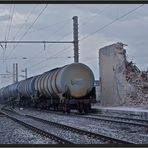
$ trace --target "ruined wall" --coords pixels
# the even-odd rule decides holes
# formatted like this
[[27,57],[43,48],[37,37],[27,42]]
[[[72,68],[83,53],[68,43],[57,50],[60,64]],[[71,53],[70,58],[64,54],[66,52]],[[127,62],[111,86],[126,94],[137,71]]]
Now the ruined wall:
[[125,55],[125,51],[123,48],[123,44],[121,43],[116,43],[118,44],[114,44],[101,48],[99,51],[99,58],[100,76],[100,86],[101,88],[100,93],[100,98],[101,102],[100,102],[102,106],[116,106],[121,105],[125,103],[126,95],[126,89],[127,83],[125,75],[126,71],[125,66],[126,57]]
[[121,43],[117,43],[101,48],[99,51],[99,57],[100,77],[100,102],[102,106],[117,106],[121,105],[126,106],[143,106],[148,105],[148,71],[140,71],[140,69],[131,61],[127,61],[126,56],[126,52],[124,48],[122,47],[125,46]]

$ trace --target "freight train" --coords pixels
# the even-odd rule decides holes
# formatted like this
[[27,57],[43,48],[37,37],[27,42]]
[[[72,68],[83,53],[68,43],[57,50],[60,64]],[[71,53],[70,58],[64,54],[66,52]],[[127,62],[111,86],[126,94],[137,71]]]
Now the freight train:
[[80,63],[71,63],[73,64],[66,65],[62,67],[53,69],[42,74],[35,76],[29,78],[7,86],[0,89],[0,103],[8,104],[9,103],[14,104],[19,106],[23,106],[27,107],[27,106],[39,108],[48,109],[61,110],[61,111],[69,113],[71,109],[77,109],[80,113],[85,112],[85,113],[90,111],[91,107],[91,103],[94,103],[96,98],[95,92],[94,81],[94,75],[90,68],[84,64]]

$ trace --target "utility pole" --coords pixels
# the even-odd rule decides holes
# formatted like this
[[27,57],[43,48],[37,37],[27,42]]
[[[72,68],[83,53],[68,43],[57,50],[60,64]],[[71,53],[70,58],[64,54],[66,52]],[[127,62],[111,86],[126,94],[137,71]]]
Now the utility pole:
[[26,69],[21,71],[24,72],[25,72],[25,79],[27,79],[27,68],[24,68]]
[[15,83],[16,79],[16,74],[15,69],[16,71],[15,66],[15,64],[13,64],[13,83]]
[[18,63],[16,63],[16,82],[18,82]]
[[74,42],[73,40],[74,46],[74,62],[77,63],[79,62],[79,46],[78,42],[79,44],[78,35],[78,18],[79,17],[75,16],[73,18],[73,34]]
[[25,79],[27,79],[27,68],[25,68]]
[[25,79],[27,79],[27,68],[24,68],[26,69],[21,71],[21,72],[25,72],[25,76],[24,75],[20,75],[21,77],[25,77]]
[[[16,45],[21,43],[34,44],[34,43],[37,44],[39,43],[44,44],[44,48],[45,48],[45,44],[50,43],[62,43],[60,44],[66,43],[70,43],[74,44],[74,63],[79,63],[79,47],[78,32],[78,18],[77,16],[73,16],[72,20],[73,18],[73,41],[0,41],[0,44],[2,48],[3,48],[2,44],[5,43],[5,44],[8,43],[15,43]],[[19,79],[17,78],[16,78],[17,80],[16,81]]]

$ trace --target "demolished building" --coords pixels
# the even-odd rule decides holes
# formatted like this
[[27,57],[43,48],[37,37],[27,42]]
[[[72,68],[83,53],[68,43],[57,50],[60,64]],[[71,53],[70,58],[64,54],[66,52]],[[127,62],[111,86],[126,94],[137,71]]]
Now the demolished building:
[[117,106],[121,105],[128,106],[143,105],[148,104],[148,72],[144,71],[140,71],[138,67],[131,61],[128,61],[126,57],[126,51],[124,48],[124,44],[122,43],[117,43],[101,48],[99,51],[99,58],[100,78],[100,104],[103,106]]

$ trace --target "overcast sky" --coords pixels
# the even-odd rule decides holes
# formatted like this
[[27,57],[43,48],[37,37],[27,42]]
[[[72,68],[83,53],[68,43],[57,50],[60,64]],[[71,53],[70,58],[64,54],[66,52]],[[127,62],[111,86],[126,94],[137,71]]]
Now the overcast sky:
[[[100,48],[117,42],[121,42],[127,44],[126,50],[127,48],[128,59],[131,60],[142,70],[148,69],[148,49],[147,51],[148,43],[148,5],[134,4],[126,4],[122,5],[116,4],[48,4],[48,6],[45,4],[6,4],[8,5],[0,4],[0,40],[12,40],[21,41],[27,40],[65,41],[73,41],[73,27],[72,16],[78,16],[79,26],[79,32],[80,62],[84,63],[90,67],[94,73],[95,79],[99,79],[99,67],[98,52]],[[1,44],[4,48],[0,47],[0,74],[12,73],[13,63],[19,63],[19,75],[25,75],[21,71],[26,68],[28,69],[28,77],[39,74],[56,67],[60,67],[73,62],[73,44],[46,44],[44,48],[44,44],[7,44],[5,49],[5,44]],[[12,76],[0,76],[0,87],[5,86],[12,83]],[[26,60],[22,57],[28,58]],[[19,80],[23,79],[21,76]]]

